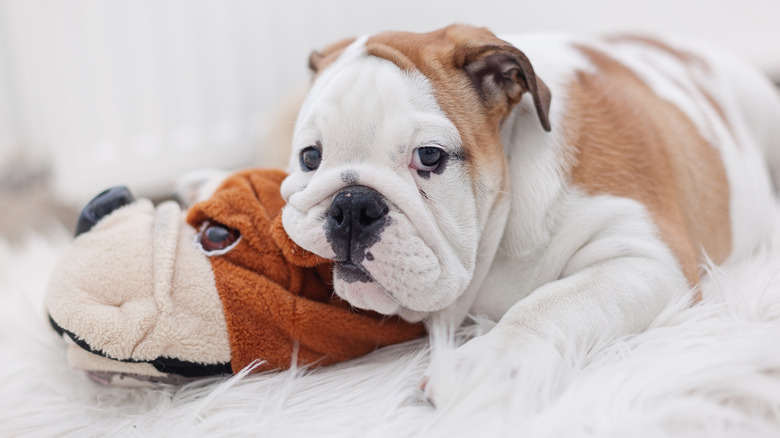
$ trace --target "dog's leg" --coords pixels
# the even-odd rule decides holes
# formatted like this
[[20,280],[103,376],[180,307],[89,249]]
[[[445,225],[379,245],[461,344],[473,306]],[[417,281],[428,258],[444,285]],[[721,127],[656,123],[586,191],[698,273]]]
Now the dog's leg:
[[546,284],[512,307],[491,331],[468,342],[449,355],[451,362],[444,364],[444,372],[440,375],[442,363],[433,362],[428,371],[424,391],[427,398],[437,406],[443,406],[492,381],[494,389],[505,387],[508,379],[526,365],[533,367],[555,367],[566,354],[564,350],[573,348],[577,351],[600,339],[611,339],[638,332],[647,327],[668,303],[673,294],[686,292],[688,285],[680,270],[666,261],[627,256],[597,263],[563,279]]
[[[435,402],[441,397],[448,398],[453,388],[466,380],[483,378],[473,374],[507,372],[507,377],[539,355],[549,362],[552,350],[560,357],[564,350],[588,345],[600,339],[608,340],[644,330],[669,303],[672,297],[688,293],[693,299],[689,284],[678,262],[646,215],[624,202],[617,204],[608,199],[596,207],[620,207],[616,208],[596,208],[588,215],[581,211],[571,215],[570,223],[564,223],[564,235],[549,246],[570,246],[572,242],[579,242],[565,262],[557,280],[544,284],[511,307],[492,330],[471,340],[456,350],[452,362],[443,366],[455,369],[456,378],[437,379],[440,363],[429,367],[426,395]],[[551,250],[547,257],[565,256],[562,251]],[[482,364],[491,363],[489,372]],[[590,218],[593,227],[586,226]]]
[[[495,328],[473,342],[501,354],[510,354],[513,350],[522,351],[536,343],[554,343],[557,348],[561,348],[569,341],[586,342],[601,338],[610,339],[642,330],[658,315],[673,295],[686,290],[688,285],[680,270],[664,261],[638,257],[626,256],[597,263],[567,277],[545,285],[535,291],[528,297],[514,305],[501,319]],[[467,343],[464,350],[475,348]]]

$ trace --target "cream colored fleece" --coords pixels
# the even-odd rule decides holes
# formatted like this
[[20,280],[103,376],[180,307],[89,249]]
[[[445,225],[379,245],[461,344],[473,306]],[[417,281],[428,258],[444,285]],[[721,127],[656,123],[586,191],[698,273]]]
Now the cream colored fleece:
[[[165,357],[206,364],[229,363],[231,359],[227,328],[220,298],[215,285],[210,260],[192,244],[196,231],[185,223],[180,208],[173,202],[162,203],[156,210],[148,200],[140,200],[115,211],[98,223],[90,232],[80,235],[64,253],[52,274],[47,295],[47,306],[53,320],[113,359],[147,361]],[[72,358],[82,361],[85,356],[70,354]],[[71,363],[75,366],[90,369],[86,364]]]

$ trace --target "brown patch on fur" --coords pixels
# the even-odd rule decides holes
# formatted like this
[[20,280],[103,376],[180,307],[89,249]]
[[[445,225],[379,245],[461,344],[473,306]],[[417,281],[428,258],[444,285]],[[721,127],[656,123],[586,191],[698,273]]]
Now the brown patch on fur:
[[487,29],[461,25],[454,25],[428,33],[386,32],[371,36],[366,43],[367,54],[387,59],[405,71],[419,71],[433,83],[435,97],[439,105],[458,130],[465,150],[466,165],[473,181],[477,181],[477,173],[486,174],[482,169],[490,168],[493,175],[498,177],[495,189],[506,190],[507,170],[499,133],[500,122],[507,114],[507,110],[498,107],[488,110],[475,90],[472,81],[463,68],[467,54],[465,48],[486,45],[500,46],[509,44],[499,39]]
[[708,72],[711,68],[704,58],[694,53],[690,52],[671,46],[666,43],[656,39],[648,37],[636,35],[618,35],[606,39],[607,41],[615,43],[634,43],[649,46],[666,53],[670,55],[686,65],[699,67]]
[[[712,95],[703,88],[700,84],[696,84],[697,88],[702,95],[706,99],[709,104],[715,111],[718,115],[721,120],[725,125],[730,134],[735,138],[734,132],[732,126],[721,105],[714,99]],[[738,148],[740,146],[739,142],[735,142]]]
[[357,39],[353,37],[351,38],[347,38],[327,46],[320,51],[314,51],[310,54],[309,63],[309,67],[316,75],[326,68],[338,59],[338,58],[345,49]]
[[[667,54],[681,62],[686,68],[688,76],[696,89],[718,115],[733,137],[733,131],[729,120],[719,102],[697,81],[693,71],[697,69],[706,74],[711,73],[711,68],[708,62],[699,55],[673,47],[661,41],[648,37],[633,35],[622,35],[608,38],[607,41],[619,44],[637,44],[658,50]],[[689,93],[693,92],[679,83],[678,85],[681,89]]]
[[607,194],[635,199],[645,205],[660,231],[661,236],[679,260],[684,273],[691,285],[699,283],[699,266],[705,251],[716,263],[725,260],[731,249],[731,231],[729,209],[729,190],[725,170],[718,151],[703,138],[692,121],[675,105],[659,97],[631,70],[603,53],[588,47],[577,47],[598,69],[597,73],[578,72],[569,89],[569,109],[563,124],[568,144],[572,145],[575,164],[570,172],[573,183],[592,195]]
[[[695,90],[687,86],[676,78],[669,78],[672,83],[682,92],[686,94],[701,112],[704,113],[708,107],[714,110],[731,135],[733,135],[730,125],[722,109],[710,94],[705,91],[693,78],[689,78],[694,82]],[[713,141],[717,141],[717,133],[715,129],[713,121],[710,117],[705,117],[703,121],[706,125],[707,132]],[[701,100],[703,97],[706,103]]]

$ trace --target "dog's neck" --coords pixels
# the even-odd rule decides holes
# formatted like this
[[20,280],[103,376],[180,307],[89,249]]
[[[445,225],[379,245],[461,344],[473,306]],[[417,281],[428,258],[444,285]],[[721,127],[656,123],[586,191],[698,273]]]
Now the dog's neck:
[[[506,275],[516,278],[527,262],[536,260],[546,249],[555,231],[555,227],[558,222],[555,218],[568,191],[560,176],[566,165],[560,152],[561,144],[558,133],[549,133],[542,130],[533,118],[525,113],[535,110],[528,98],[520,103],[502,123],[500,132],[507,166],[512,169],[505,184],[506,192],[495,193],[481,236],[474,275],[468,288],[455,303],[442,311],[434,313],[428,317],[438,321],[444,321],[456,328],[470,314],[492,314],[494,309],[485,308],[476,298],[489,295],[491,283],[506,284]],[[518,294],[523,295],[528,288],[518,285]],[[510,217],[522,217],[522,220],[509,220]]]

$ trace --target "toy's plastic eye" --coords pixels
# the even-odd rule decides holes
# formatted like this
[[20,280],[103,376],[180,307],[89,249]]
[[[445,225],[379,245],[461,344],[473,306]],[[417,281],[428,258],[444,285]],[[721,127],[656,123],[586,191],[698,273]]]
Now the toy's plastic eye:
[[322,155],[321,151],[318,147],[314,146],[308,146],[301,151],[300,156],[300,163],[302,170],[307,171],[305,172],[316,170],[320,165],[322,159]]
[[426,146],[415,149],[412,156],[412,161],[410,165],[413,168],[420,171],[431,172],[437,169],[444,158],[446,154],[441,148],[433,146]]
[[226,253],[232,249],[238,242],[241,236],[239,231],[215,222],[208,221],[203,224],[199,233],[196,237],[196,243],[208,256],[217,255],[221,255]]

